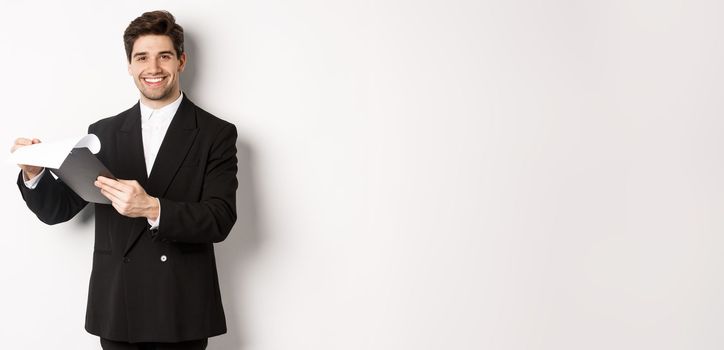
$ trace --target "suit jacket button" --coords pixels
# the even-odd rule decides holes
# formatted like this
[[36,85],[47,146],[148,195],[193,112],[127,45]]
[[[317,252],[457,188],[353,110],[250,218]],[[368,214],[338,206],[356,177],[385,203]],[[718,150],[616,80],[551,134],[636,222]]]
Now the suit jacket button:
[[162,255],[160,258],[160,259],[162,262],[166,262],[167,261],[167,257],[166,255]]
[[128,263],[132,260],[128,257],[124,257],[123,260],[124,263]]

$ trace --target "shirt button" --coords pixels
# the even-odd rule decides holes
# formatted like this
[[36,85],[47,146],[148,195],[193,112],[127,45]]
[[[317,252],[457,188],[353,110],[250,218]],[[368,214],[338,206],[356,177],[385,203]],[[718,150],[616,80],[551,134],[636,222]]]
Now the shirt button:
[[160,258],[160,259],[162,262],[166,262],[167,261],[167,257],[166,255],[162,255]]

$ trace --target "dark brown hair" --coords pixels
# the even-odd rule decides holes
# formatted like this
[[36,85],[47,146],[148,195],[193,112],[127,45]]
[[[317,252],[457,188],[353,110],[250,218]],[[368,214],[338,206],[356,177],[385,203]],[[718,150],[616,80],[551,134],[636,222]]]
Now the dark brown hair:
[[139,37],[146,35],[167,35],[172,41],[178,58],[184,51],[184,41],[183,28],[175,22],[174,16],[170,12],[159,10],[161,11],[153,11],[144,13],[139,17],[133,20],[126,29],[123,36],[126,54],[129,62],[131,61],[132,50],[135,42]]

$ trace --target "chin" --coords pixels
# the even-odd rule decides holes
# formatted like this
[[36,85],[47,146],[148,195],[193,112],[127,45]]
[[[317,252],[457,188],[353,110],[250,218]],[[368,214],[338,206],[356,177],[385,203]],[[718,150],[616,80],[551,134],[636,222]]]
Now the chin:
[[154,93],[143,92],[142,90],[142,93],[147,99],[156,101],[165,99],[169,97],[171,92],[170,91],[166,91]]

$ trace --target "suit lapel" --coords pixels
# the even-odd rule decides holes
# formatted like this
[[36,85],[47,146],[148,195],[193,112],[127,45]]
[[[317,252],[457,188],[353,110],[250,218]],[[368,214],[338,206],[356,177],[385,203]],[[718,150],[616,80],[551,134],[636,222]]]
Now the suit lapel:
[[182,101],[167,131],[163,140],[151,171],[147,187],[145,187],[147,193],[155,197],[164,196],[167,189],[190,149],[198,132],[196,121],[195,106],[184,96]]
[[[184,96],[182,101],[166,132],[150,174],[146,179],[145,159],[142,145],[140,115],[140,106],[137,106],[138,116],[133,127],[138,129],[138,136],[140,140],[140,156],[134,153],[134,164],[140,159],[140,167],[138,163],[131,167],[134,173],[140,168],[143,172],[144,182],[138,181],[148,194],[155,197],[163,197],[191,147],[198,132],[196,121],[195,105]],[[123,254],[125,256],[145,230],[147,223],[145,218],[140,218],[134,224]]]
[[130,109],[121,127],[117,132],[115,154],[118,166],[114,170],[114,176],[120,179],[124,179],[137,180],[144,188],[147,181],[147,174],[144,153],[141,126],[140,104],[137,103],[134,107]]

